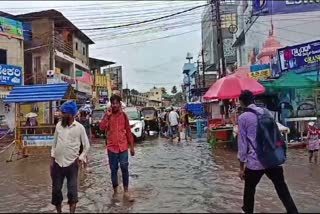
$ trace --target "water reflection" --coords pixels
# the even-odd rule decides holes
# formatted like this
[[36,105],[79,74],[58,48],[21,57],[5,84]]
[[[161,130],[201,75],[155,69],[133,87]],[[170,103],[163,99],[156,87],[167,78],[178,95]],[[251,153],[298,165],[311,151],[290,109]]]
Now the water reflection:
[[[226,150],[220,149],[212,153],[206,143],[198,142],[176,144],[154,138],[138,146],[136,150],[136,157],[130,159],[130,181],[133,193],[136,199],[135,203],[128,203],[123,200],[116,201],[112,199],[112,188],[110,180],[110,171],[107,166],[103,144],[93,145],[90,157],[90,166],[92,173],[86,176],[81,176],[81,182],[79,196],[78,212],[119,212],[123,213],[134,212],[239,212],[242,201],[243,184],[237,176],[238,164],[235,153]],[[50,204],[51,192],[51,182],[48,170],[49,158],[31,158],[11,163],[1,163],[0,186],[0,212],[52,212],[55,208]],[[294,150],[289,152],[289,161],[285,168],[289,187],[300,211],[305,212],[319,212],[318,204],[320,192],[319,184],[320,174],[319,166],[309,164],[307,160],[307,154],[305,150]],[[284,212],[283,208],[270,181],[264,177],[257,190],[256,201],[256,212]],[[67,205],[63,211],[68,211]],[[66,195],[64,195],[65,201],[66,205]]]

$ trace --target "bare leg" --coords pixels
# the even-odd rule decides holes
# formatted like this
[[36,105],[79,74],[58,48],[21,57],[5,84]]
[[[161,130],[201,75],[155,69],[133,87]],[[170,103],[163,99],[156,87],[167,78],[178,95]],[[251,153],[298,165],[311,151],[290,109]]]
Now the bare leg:
[[312,163],[313,153],[313,151],[309,151],[309,163]]
[[73,203],[69,205],[70,211],[70,213],[75,213],[76,207],[76,203]]
[[57,213],[62,213],[62,205],[61,204],[59,205],[56,206]]

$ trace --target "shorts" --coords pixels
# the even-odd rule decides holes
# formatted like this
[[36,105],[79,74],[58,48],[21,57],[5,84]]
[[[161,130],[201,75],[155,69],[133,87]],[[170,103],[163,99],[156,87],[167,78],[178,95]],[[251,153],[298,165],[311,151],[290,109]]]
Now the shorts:
[[309,153],[312,154],[319,151],[320,150],[317,149],[313,150],[309,150]]
[[78,202],[78,172],[79,166],[78,159],[68,167],[60,167],[55,161],[51,169],[52,187],[52,199],[51,203],[56,206],[61,204],[63,200],[62,187],[63,187],[64,179],[67,178],[67,188],[68,192],[67,194],[68,200],[68,204],[74,204]]

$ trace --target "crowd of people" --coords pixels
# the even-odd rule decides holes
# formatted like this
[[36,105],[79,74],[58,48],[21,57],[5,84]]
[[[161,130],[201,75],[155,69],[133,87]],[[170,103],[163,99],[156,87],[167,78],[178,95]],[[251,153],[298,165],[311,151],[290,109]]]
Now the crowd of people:
[[[238,119],[239,130],[238,145],[238,158],[240,162],[239,175],[240,179],[244,180],[243,211],[246,213],[254,213],[254,198],[257,186],[264,174],[272,181],[277,193],[288,213],[298,213],[296,206],[290,194],[289,189],[285,181],[282,164],[286,161],[286,146],[283,142],[276,124],[270,113],[265,109],[258,107],[254,104],[254,97],[251,91],[245,91],[241,93],[239,100],[241,105],[244,110]],[[75,102],[68,101],[61,106],[61,120],[57,123],[54,138],[54,143],[52,147],[51,154],[52,204],[56,206],[57,212],[61,213],[63,200],[62,193],[63,180],[67,178],[68,199],[68,203],[70,207],[70,212],[74,214],[78,200],[77,177],[80,164],[87,162],[87,156],[90,146],[88,135],[88,121],[85,113],[80,113],[79,122],[75,120],[77,113],[77,108]],[[124,191],[124,197],[131,202],[135,200],[129,192],[129,154],[134,157],[135,153],[134,142],[127,115],[123,112],[121,102],[121,97],[117,95],[113,95],[110,99],[110,108],[108,108],[100,124],[100,129],[105,131],[108,136],[107,148],[109,160],[109,165],[111,172],[111,180],[114,192],[114,197],[118,197],[119,192],[118,171],[120,166],[122,174],[122,179]],[[191,139],[189,117],[191,114],[184,109],[180,112],[170,108],[161,117],[161,131],[163,135],[168,136],[171,140],[176,137],[180,140],[180,132],[185,133],[185,139]],[[309,132],[308,136],[311,142],[318,142],[316,136],[316,129],[313,124],[309,124]],[[320,148],[317,146],[310,146],[310,162],[313,156],[317,161],[316,151]]]
[[160,136],[166,137],[173,141],[174,138],[178,138],[178,142],[180,142],[182,137],[180,136],[183,135],[183,138],[187,141],[192,139],[191,132],[190,123],[190,119],[191,113],[186,110],[187,109],[181,108],[181,110],[177,109],[176,110],[172,107],[170,107],[165,110],[160,116]]

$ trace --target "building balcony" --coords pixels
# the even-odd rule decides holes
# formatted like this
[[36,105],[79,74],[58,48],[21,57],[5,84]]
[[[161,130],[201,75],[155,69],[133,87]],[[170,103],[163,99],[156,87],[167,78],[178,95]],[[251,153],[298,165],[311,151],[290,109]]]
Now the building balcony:
[[69,55],[67,56],[73,57],[73,42],[71,41],[66,41],[60,38],[58,37],[60,36],[55,36],[54,39],[55,49],[59,51],[64,54]]

